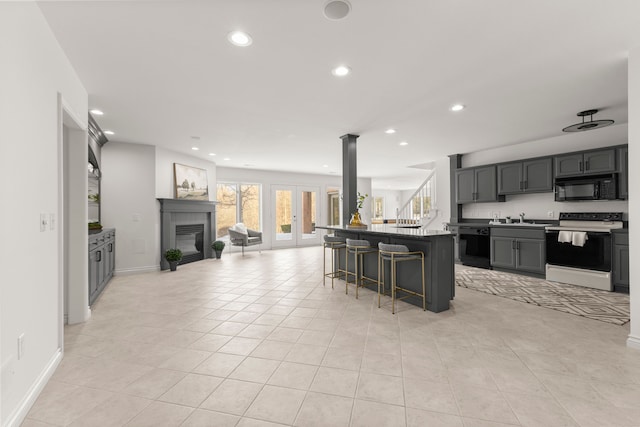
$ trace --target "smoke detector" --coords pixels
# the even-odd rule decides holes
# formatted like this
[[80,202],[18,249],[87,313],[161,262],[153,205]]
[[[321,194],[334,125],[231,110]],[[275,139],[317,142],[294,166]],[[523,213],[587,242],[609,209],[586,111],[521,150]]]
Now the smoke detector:
[[346,17],[350,13],[351,9],[351,4],[346,0],[329,0],[324,7],[324,13],[325,17],[331,20],[340,20]]
[[[577,117],[582,117],[582,123],[578,123],[564,128],[562,132],[578,132],[590,130],[607,126],[612,124],[615,122],[612,120],[598,120],[594,121],[592,116],[599,111],[596,109],[590,109],[577,113]],[[590,121],[585,121],[585,116],[590,116]]]

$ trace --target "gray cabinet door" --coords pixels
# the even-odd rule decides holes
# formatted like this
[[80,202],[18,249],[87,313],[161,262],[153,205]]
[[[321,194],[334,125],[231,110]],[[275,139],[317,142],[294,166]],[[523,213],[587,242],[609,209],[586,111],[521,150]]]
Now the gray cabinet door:
[[514,163],[502,164],[497,166],[498,194],[508,194],[521,193],[523,188],[523,182],[522,178],[523,174],[523,163],[519,162]]
[[496,166],[489,166],[474,169],[476,193],[475,198],[475,202],[484,202],[497,201],[497,193],[496,170]]
[[628,199],[628,147],[618,149],[618,163],[620,174],[619,173],[618,190],[618,194],[619,198],[624,199]]
[[615,156],[615,150],[613,149],[604,150],[584,153],[584,173],[590,174],[612,172],[616,171]]
[[515,239],[503,237],[491,237],[490,257],[492,266],[513,269],[516,267],[515,252],[515,246],[516,242]]
[[456,179],[456,202],[459,204],[473,202],[475,193],[474,170],[472,169],[468,169],[466,170],[462,170],[456,171],[455,175]]
[[523,162],[522,172],[523,180],[523,187],[525,192],[549,192],[553,191],[552,162],[552,158],[546,158],[544,159],[539,159]]
[[515,265],[516,269],[521,270],[538,273],[545,273],[545,241],[541,240],[525,239],[520,239],[516,241],[516,261]]
[[577,175],[583,174],[583,155],[580,153],[576,154],[573,154],[561,156],[557,156],[554,158],[555,162],[555,176],[557,177]]
[[629,246],[625,245],[614,245],[613,279],[613,285],[624,286],[629,287]]

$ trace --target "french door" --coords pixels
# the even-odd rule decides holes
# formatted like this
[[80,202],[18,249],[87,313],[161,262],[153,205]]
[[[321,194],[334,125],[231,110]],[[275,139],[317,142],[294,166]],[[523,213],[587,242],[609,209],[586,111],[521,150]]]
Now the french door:
[[289,247],[313,245],[319,244],[320,238],[315,226],[319,216],[319,187],[293,186],[279,186],[272,186],[272,247]]

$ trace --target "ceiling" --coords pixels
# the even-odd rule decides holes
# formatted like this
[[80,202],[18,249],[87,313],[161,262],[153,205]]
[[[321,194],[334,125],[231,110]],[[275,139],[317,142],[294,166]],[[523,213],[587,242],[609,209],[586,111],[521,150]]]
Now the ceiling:
[[[374,188],[408,189],[427,175],[421,166],[450,154],[471,152],[562,135],[561,129],[580,120],[575,113],[592,108],[602,109],[593,119],[615,119],[616,125],[627,122],[627,51],[640,45],[640,0],[394,0],[350,0],[353,9],[346,18],[333,22],[322,15],[326,0],[205,0],[201,1],[44,1],[38,5],[89,93],[89,105],[106,113],[96,119],[104,130],[114,130],[112,141],[155,145],[214,161],[220,166],[327,174],[341,174],[341,134],[358,134],[358,176],[372,177]],[[232,46],[227,40],[228,32],[239,29],[250,33],[254,43],[248,47]],[[353,73],[339,79],[330,70],[340,64],[348,65]],[[457,102],[468,107],[457,114],[448,109]],[[383,133],[389,126],[398,130],[393,136]]]

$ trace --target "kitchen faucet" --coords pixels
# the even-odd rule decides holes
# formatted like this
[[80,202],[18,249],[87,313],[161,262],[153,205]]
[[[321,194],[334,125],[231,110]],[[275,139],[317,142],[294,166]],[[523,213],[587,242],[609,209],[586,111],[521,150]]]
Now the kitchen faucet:
[[523,212],[524,213],[520,213],[519,216],[519,221],[520,223],[524,223],[524,219],[525,213]]

